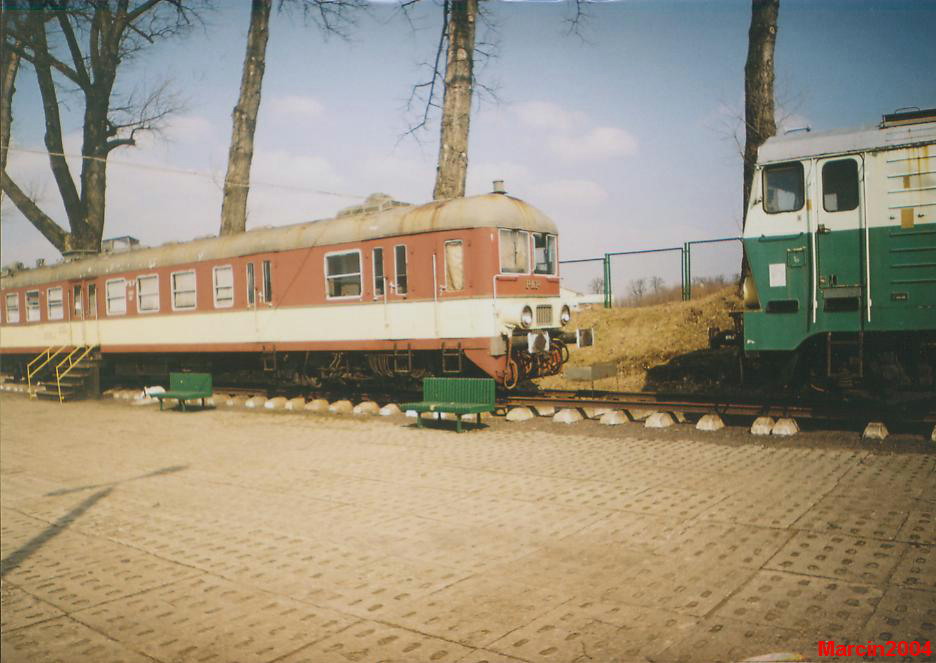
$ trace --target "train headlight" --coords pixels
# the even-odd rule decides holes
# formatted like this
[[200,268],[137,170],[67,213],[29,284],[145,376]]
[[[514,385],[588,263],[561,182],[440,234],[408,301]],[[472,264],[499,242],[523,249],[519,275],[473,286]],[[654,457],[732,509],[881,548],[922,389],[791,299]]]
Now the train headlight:
[[533,323],[533,312],[530,306],[525,306],[522,311],[520,319],[521,326],[525,328],[530,328]]
[[568,305],[564,305],[561,310],[560,317],[560,322],[563,327],[570,322],[571,318],[571,311]]

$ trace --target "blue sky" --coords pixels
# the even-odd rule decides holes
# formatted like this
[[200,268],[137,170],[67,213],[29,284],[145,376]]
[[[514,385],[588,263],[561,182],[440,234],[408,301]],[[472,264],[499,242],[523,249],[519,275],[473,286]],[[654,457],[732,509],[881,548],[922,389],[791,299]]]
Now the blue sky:
[[[566,34],[567,3],[484,2],[495,30],[480,26],[479,37],[497,42],[497,56],[479,71],[482,82],[497,88],[497,100],[481,99],[471,120],[468,194],[487,192],[493,178],[505,179],[508,191],[541,208],[560,225],[562,258],[590,257],[607,251],[673,246],[688,240],[735,235],[740,231],[741,165],[735,137],[743,110],[743,72],[751,7],[748,1],[623,1],[590,4],[583,39]],[[411,85],[425,78],[421,63],[432,59],[442,8],[429,0],[416,6],[412,27],[390,3],[373,4],[350,32],[350,40],[326,39],[297,15],[273,14],[252,174],[248,227],[278,225],[325,217],[377,190],[414,203],[431,199],[438,140],[437,121],[416,140],[399,138],[414,117],[403,109]],[[182,39],[158,45],[120,70],[122,90],[170,81],[186,107],[158,135],[145,138],[138,147],[113,152],[109,169],[107,236],[130,234],[151,245],[217,233],[230,129],[230,114],[238,93],[250,2],[229,0],[205,16],[206,25]],[[936,2],[929,0],[781,0],[776,56],[777,96],[784,127],[810,126],[815,130],[875,124],[882,114],[903,106],[936,107]],[[56,253],[5,199],[2,209],[2,263],[57,258]],[[42,150],[42,113],[33,72],[25,67],[18,78],[12,141],[16,150]],[[44,156],[26,151],[13,151],[8,170],[55,219],[67,224]],[[661,276],[671,283],[679,279],[677,255],[615,261],[615,287],[621,292],[631,278]],[[693,270],[696,275],[738,272],[735,246],[699,248]],[[66,151],[80,150],[80,102],[65,94]],[[599,266],[566,268],[570,286],[580,286],[601,272]]]

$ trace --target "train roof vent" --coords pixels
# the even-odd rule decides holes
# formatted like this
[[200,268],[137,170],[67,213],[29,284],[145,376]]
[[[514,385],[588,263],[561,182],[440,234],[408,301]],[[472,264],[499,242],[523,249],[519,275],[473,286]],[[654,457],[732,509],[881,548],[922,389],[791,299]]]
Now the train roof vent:
[[101,245],[102,252],[107,253],[117,253],[131,250],[139,245],[139,240],[131,236],[121,236],[102,240]]
[[392,208],[409,206],[409,203],[394,200],[392,196],[382,193],[373,193],[366,198],[362,204],[348,207],[343,209],[338,212],[337,217],[343,217],[362,214],[367,214],[385,211]]
[[880,128],[936,121],[936,108],[926,109],[921,109],[917,107],[906,107],[897,109],[893,113],[883,115]]

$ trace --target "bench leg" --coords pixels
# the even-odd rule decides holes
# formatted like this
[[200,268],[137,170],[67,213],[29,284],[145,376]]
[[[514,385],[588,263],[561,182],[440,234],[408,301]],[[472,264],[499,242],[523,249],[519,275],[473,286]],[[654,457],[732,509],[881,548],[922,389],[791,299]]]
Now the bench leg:
[[163,400],[161,397],[159,400],[160,407],[160,411],[163,411]]
[[421,415],[421,413],[417,412],[417,417],[416,415],[417,421],[417,427],[422,429],[423,425],[423,421]]
[[460,415],[456,415],[456,432],[461,434],[462,430],[462,422],[461,417]]

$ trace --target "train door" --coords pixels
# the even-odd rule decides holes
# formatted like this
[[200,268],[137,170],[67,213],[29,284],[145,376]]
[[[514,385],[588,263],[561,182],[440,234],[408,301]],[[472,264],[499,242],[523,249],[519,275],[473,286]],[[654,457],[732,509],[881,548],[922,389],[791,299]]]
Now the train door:
[[70,308],[69,312],[70,328],[70,342],[74,345],[84,345],[86,332],[85,328],[84,319],[85,300],[83,284],[79,281],[70,283]]
[[854,331],[861,328],[864,293],[863,246],[864,216],[862,191],[863,163],[861,156],[843,156],[819,160],[817,171],[819,196],[816,202],[817,302],[823,327],[831,331]]

